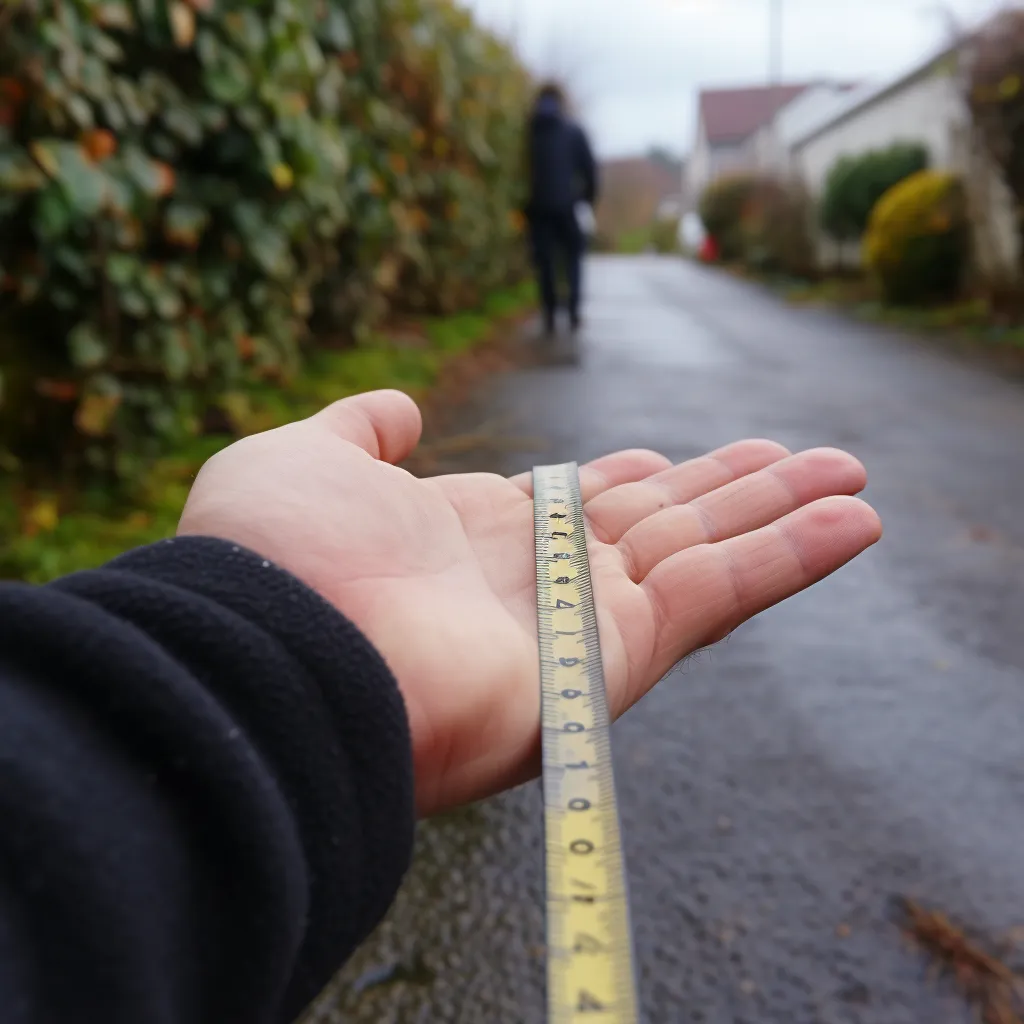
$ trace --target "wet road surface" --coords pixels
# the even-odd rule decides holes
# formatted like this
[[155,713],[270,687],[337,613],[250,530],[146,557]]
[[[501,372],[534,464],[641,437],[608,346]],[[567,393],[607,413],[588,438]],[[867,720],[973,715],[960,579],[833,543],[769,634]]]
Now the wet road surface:
[[[744,436],[770,436],[795,450],[818,445],[843,446],[866,462],[871,480],[868,495],[886,523],[884,542],[830,581],[747,624],[720,646],[690,659],[615,727],[614,740],[644,1008],[648,1024],[933,1024],[973,1020],[957,994],[929,976],[924,960],[902,937],[893,912],[894,897],[913,896],[998,937],[1024,920],[1024,386],[903,336],[785,305],[756,288],[676,260],[643,257],[592,261],[586,327],[575,362],[534,367],[495,378],[467,415],[465,426],[496,423],[508,437],[545,438],[547,449],[464,455],[445,469],[520,471],[539,461],[583,460],[620,447],[653,447],[680,461]],[[417,862],[391,915],[319,1004],[313,1022],[540,1022],[544,1020],[541,804],[536,785],[421,828]]]

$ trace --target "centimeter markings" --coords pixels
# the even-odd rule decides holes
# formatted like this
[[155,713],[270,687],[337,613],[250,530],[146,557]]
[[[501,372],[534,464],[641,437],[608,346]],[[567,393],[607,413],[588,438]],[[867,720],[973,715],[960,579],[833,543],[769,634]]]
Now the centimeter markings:
[[547,901],[548,1015],[549,1024],[638,1024],[638,1011],[628,899],[610,747],[610,728],[577,465],[571,464],[534,468],[534,503],[541,686]]

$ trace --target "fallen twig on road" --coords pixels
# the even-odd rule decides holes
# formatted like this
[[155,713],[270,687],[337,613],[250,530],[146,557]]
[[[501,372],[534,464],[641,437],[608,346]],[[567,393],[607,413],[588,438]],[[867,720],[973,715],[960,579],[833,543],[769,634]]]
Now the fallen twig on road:
[[943,912],[925,909],[911,899],[904,899],[902,903],[906,918],[905,929],[909,937],[934,960],[939,973],[952,977],[972,1005],[977,1007],[983,1024],[1024,1024],[1024,1001],[1022,997],[1022,979],[1008,964],[970,937]]

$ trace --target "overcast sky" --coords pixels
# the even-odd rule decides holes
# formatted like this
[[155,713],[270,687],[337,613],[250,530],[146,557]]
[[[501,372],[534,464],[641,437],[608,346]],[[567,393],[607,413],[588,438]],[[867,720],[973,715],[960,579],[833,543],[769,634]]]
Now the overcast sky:
[[[602,157],[641,153],[656,143],[681,154],[689,150],[694,132],[696,96],[701,87],[761,84],[768,80],[771,0],[462,0],[490,27],[506,38],[513,39],[527,64],[540,75],[555,74],[565,78],[579,98],[583,118]],[[905,69],[950,38],[952,18],[969,25],[1003,4],[995,0],[783,0],[784,77],[792,82],[822,76],[856,80],[886,78]]]

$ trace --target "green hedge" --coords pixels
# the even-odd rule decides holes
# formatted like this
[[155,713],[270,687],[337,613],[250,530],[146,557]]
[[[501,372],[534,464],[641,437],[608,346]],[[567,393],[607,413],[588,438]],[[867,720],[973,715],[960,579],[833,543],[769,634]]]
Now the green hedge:
[[700,197],[699,208],[700,217],[707,232],[716,241],[722,259],[728,261],[741,260],[744,253],[743,219],[752,195],[757,187],[758,180],[755,176],[746,174],[725,175],[711,182]]
[[[30,489],[0,476],[0,577],[42,582],[70,572],[98,566],[127,549],[173,535],[192,481],[205,461],[235,438],[215,432],[186,440],[174,452],[153,460],[144,472],[117,490],[89,485],[69,494],[55,487]],[[308,416],[338,398],[383,387],[398,387],[418,399],[427,399],[450,362],[487,339],[536,303],[532,281],[488,293],[478,308],[443,317],[416,317],[403,324],[399,338],[375,331],[364,345],[339,351],[325,348],[312,352],[286,390],[266,383],[247,390],[234,409],[242,434],[265,430]]]
[[872,211],[883,194],[909,176],[927,168],[929,163],[928,151],[924,146],[913,143],[897,143],[884,149],[870,150],[858,155],[840,157],[830,169],[821,203],[820,216],[822,227],[831,237],[840,242],[859,240],[867,229]]
[[389,311],[451,311],[523,273],[518,214],[521,122],[530,82],[509,53],[448,0],[23,0],[5,10],[0,35],[0,465],[98,469],[129,477],[152,455],[229,421],[240,391],[257,383],[287,386],[317,343],[356,344]]
[[751,190],[742,218],[743,262],[758,273],[804,278],[814,276],[816,264],[814,246],[810,228],[813,220],[810,202],[804,190],[793,183],[761,178]]
[[808,200],[802,189],[791,183],[764,176],[744,174],[724,177],[712,182],[705,190],[700,201],[700,215],[706,230],[717,245],[720,258],[727,262],[739,263],[759,273],[809,277],[814,271],[814,252],[810,230],[811,218]]

